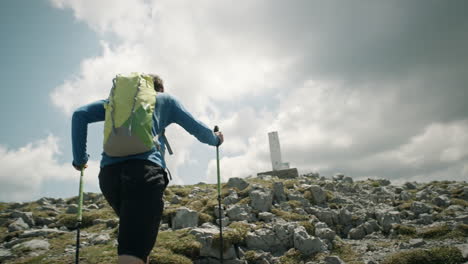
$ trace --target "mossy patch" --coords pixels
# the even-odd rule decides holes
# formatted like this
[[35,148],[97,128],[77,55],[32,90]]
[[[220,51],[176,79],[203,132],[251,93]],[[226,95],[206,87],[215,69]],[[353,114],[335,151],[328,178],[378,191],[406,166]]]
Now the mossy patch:
[[303,262],[304,257],[303,256],[299,250],[293,249],[289,249],[284,255],[279,258],[279,263],[282,264],[297,264]]
[[291,221],[302,221],[307,220],[309,219],[309,215],[303,215],[292,212],[289,212],[278,209],[272,209],[271,212],[277,216],[283,218],[284,220]]
[[346,243],[339,239],[336,239],[333,243],[333,248],[331,252],[332,255],[336,255],[341,258],[341,259],[347,263],[353,264],[362,263],[361,257],[357,252],[353,250],[352,246]]
[[459,205],[466,208],[467,206],[468,208],[468,201],[462,200],[463,199],[452,198],[451,201],[452,204],[455,205]]
[[183,255],[187,257],[194,258],[198,257],[200,253],[201,244],[196,240],[194,236],[188,233],[186,229],[171,231],[165,231],[159,232],[157,239],[156,245],[158,248],[162,248],[167,249],[171,251],[176,254]]
[[[61,225],[65,226],[69,229],[72,230],[76,229],[77,225],[77,215],[73,214],[66,214],[59,216],[58,221],[59,225]],[[93,221],[99,218],[101,218],[101,214],[97,213],[94,213],[84,212],[82,216],[82,219],[81,228],[85,228],[89,227],[93,225]]]
[[302,221],[298,223],[300,224],[299,225],[303,226],[306,230],[307,233],[311,236],[315,236],[315,227],[313,223],[309,221]]
[[[247,235],[250,230],[250,225],[247,224],[242,222],[232,222],[228,227],[228,229],[224,230],[223,231],[223,247],[225,251],[233,245],[244,245],[244,241]],[[213,238],[213,245],[218,248],[219,248],[221,244],[220,241],[220,234],[216,234]]]
[[459,249],[454,247],[438,247],[427,250],[419,249],[400,252],[388,256],[381,264],[422,264],[420,263],[429,264],[458,264],[463,263],[463,257]]
[[153,252],[150,256],[150,263],[153,264],[191,264],[194,262],[188,258],[182,255],[178,254],[175,253],[168,249],[160,247],[156,247],[153,251]]
[[417,232],[416,228],[412,226],[410,226],[398,224],[394,227],[395,233],[399,235],[412,237],[416,236]]

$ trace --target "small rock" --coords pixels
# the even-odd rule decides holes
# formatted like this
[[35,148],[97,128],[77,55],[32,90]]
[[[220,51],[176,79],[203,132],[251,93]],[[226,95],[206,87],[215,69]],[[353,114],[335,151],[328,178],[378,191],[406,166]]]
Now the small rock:
[[271,207],[272,207],[273,195],[271,191],[266,191],[257,190],[250,192],[251,204],[252,208],[259,211],[264,212],[270,211]]
[[353,181],[352,177],[347,176],[343,178],[342,182],[345,183],[352,184],[353,182]]
[[19,231],[29,229],[28,223],[27,225],[22,218],[19,218],[16,220],[8,226],[8,231],[11,232]]
[[420,202],[413,202],[411,206],[410,210],[417,215],[426,213],[430,213],[431,209],[432,208],[428,206],[424,203]]
[[198,226],[198,214],[196,211],[183,207],[177,209],[177,211],[175,215],[172,219],[172,228],[175,229],[179,229],[189,227],[194,227]]
[[74,204],[71,204],[67,207],[66,212],[68,214],[74,214],[78,213],[78,205]]
[[410,247],[413,248],[418,248],[423,246],[427,243],[422,239],[410,239],[409,244]]
[[249,185],[249,183],[243,179],[242,178],[234,177],[232,178],[230,178],[227,183],[226,186],[230,188],[237,188],[239,191],[244,189],[248,187]]
[[344,264],[346,263],[337,256],[327,256],[326,258],[325,256],[324,262],[325,260],[325,264]]
[[320,186],[316,185],[312,185],[307,189],[311,192],[314,203],[318,205],[323,204],[326,202],[326,194],[325,192]]
[[90,204],[92,205],[87,206],[87,209],[92,210],[96,210],[100,208],[95,204]]
[[2,263],[7,260],[15,258],[15,257],[10,250],[6,249],[4,249],[0,248],[0,263]]
[[13,249],[18,249],[30,251],[47,250],[49,250],[50,244],[46,240],[34,239],[33,240],[27,241],[13,246]]
[[329,228],[316,228],[315,231],[315,236],[320,237],[318,238],[325,239],[331,241],[333,241],[334,240],[336,235],[335,231],[334,231]]
[[284,201],[286,201],[286,196],[284,190],[284,186],[282,182],[274,182],[273,185],[273,199],[276,203],[280,203]]
[[448,195],[440,195],[442,196],[435,197],[432,201],[434,204],[440,207],[446,207],[450,205],[451,203],[450,199],[446,196]]
[[58,234],[67,233],[56,229],[44,228],[42,229],[29,230],[24,232],[18,237],[23,238],[36,237],[47,236],[53,234]]
[[27,225],[31,227],[35,225],[35,223],[32,212],[27,212],[15,211],[13,212],[12,212],[10,217],[15,218],[22,218]]
[[352,239],[358,240],[363,238],[367,235],[366,234],[364,227],[362,225],[351,229],[348,234],[349,238]]
[[259,218],[259,220],[263,221],[268,223],[272,221],[275,216],[274,214],[267,212],[260,212],[258,216]]
[[416,185],[410,182],[405,182],[407,183],[404,183],[403,187],[404,187],[409,190],[412,190],[417,189]]
[[181,202],[181,198],[177,195],[175,195],[172,197],[170,202],[173,204],[179,204]]
[[89,241],[91,244],[92,245],[107,244],[111,239],[109,235],[110,234],[105,233],[103,234],[97,234],[89,239]]
[[327,245],[323,241],[316,237],[312,237],[308,235],[304,227],[300,226],[294,230],[294,248],[298,249],[300,252],[307,256],[309,256],[316,253],[322,252],[327,250]]

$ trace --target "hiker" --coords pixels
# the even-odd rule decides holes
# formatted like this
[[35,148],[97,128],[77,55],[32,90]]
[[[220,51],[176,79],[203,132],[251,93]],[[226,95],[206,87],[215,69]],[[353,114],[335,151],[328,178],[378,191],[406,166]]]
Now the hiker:
[[[156,241],[163,210],[163,193],[169,182],[164,156],[166,148],[170,151],[164,131],[166,127],[173,123],[178,124],[203,143],[214,146],[220,146],[224,140],[222,132],[214,132],[204,124],[193,117],[175,98],[164,92],[164,85],[162,79],[153,73],[148,75],[135,73],[127,75],[118,75],[114,80],[114,86],[108,99],[99,101],[80,107],[73,113],[72,122],[73,167],[78,170],[86,168],[89,155],[86,154],[87,127],[89,123],[105,121],[104,138],[104,150],[100,164],[99,183],[102,193],[119,218],[120,222],[118,236],[118,264],[140,264],[149,263],[149,255]],[[134,141],[136,137],[143,134],[145,122],[133,122],[131,117],[122,119],[123,107],[135,118],[142,118],[146,114],[150,113],[151,117],[146,119],[150,125],[149,135],[151,140],[142,140],[144,144]],[[126,92],[135,96],[128,101],[127,105],[118,105],[118,100],[126,93],[119,91],[121,83],[124,85],[135,80],[139,83],[136,92],[142,94],[137,98],[136,93]],[[127,148],[145,147],[145,143],[149,150],[142,153],[124,155]],[[136,106],[140,99],[149,101]],[[117,122],[124,123],[121,127],[116,126]],[[127,129],[121,129],[127,124]],[[134,127],[142,124],[141,127]]]

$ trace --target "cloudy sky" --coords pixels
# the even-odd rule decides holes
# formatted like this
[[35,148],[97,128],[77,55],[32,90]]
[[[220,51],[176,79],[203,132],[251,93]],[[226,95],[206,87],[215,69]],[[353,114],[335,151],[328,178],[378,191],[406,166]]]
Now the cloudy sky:
[[[317,171],[326,177],[341,172],[356,179],[386,177],[394,182],[468,179],[468,35],[468,2],[463,0],[368,1],[256,0],[243,1],[185,0],[9,0],[0,2],[0,47],[2,91],[0,102],[2,129],[0,136],[0,201],[26,201],[44,196],[67,197],[77,194],[79,174],[71,168],[70,116],[76,107],[108,96],[112,77],[118,73],[135,71],[157,73],[165,80],[167,92],[175,96],[198,118],[211,127],[218,124],[225,133],[226,142],[221,149],[222,178],[243,177],[271,169],[267,132],[278,131],[285,160],[302,172]],[[199,182],[216,182],[215,149],[198,142],[177,125],[172,125],[167,133],[176,154],[167,160],[176,184],[193,184]],[[89,125],[88,150],[91,156],[90,167],[85,173],[86,191],[99,192],[97,180],[102,142],[102,124]]]

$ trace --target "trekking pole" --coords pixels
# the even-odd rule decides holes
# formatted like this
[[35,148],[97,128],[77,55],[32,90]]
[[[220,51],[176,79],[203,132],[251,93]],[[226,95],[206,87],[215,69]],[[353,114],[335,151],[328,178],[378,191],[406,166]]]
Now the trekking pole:
[[[220,237],[220,256],[221,264],[223,263],[223,254],[224,248],[223,244],[222,227],[222,218],[221,199],[221,187],[220,172],[219,153],[219,145],[216,146],[217,167],[217,179],[218,199],[218,203],[219,217]],[[215,125],[214,132],[218,132],[219,131],[219,127]]]
[[84,171],[85,167],[83,165],[83,168],[81,168],[80,180],[79,187],[79,193],[78,200],[79,198],[78,205],[77,224],[77,226],[76,248],[75,263],[77,264],[79,263],[79,259],[80,239],[80,229],[82,222],[82,215],[83,195],[83,179]]

